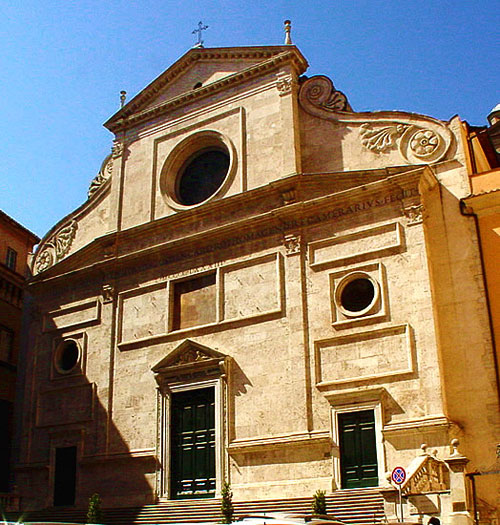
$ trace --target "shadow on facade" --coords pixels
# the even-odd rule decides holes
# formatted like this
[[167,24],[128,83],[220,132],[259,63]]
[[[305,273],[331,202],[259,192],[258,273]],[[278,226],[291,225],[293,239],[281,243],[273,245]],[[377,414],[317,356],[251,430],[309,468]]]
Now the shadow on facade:
[[[22,355],[26,365],[18,392],[18,412],[16,464],[16,491],[20,497],[20,512],[9,513],[9,519],[67,521],[84,524],[90,496],[97,492],[101,497],[105,523],[108,510],[125,507],[119,515],[132,524],[142,505],[154,503],[156,498],[156,476],[159,468],[154,441],[149,449],[132,451],[113,420],[113,373],[114,351],[94,348],[103,342],[90,340],[88,327],[95,323],[82,323],[75,329],[61,330],[52,321],[42,317],[36,310],[33,301],[28,301],[26,313],[29,328]],[[95,375],[96,352],[100,352],[101,366],[110,369],[108,384],[102,384],[102,372],[98,384],[87,369],[88,357],[92,355],[92,374]],[[132,421],[135,417],[133,406],[126,417]]]

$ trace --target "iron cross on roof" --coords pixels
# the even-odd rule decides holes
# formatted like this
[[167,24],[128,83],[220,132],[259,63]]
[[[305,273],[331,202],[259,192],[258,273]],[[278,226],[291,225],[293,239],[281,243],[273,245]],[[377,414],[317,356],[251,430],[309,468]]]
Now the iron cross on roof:
[[203,47],[204,42],[201,37],[202,31],[207,29],[209,25],[202,25],[204,24],[200,21],[198,24],[198,29],[193,30],[191,34],[195,34],[198,33],[198,40],[194,47]]

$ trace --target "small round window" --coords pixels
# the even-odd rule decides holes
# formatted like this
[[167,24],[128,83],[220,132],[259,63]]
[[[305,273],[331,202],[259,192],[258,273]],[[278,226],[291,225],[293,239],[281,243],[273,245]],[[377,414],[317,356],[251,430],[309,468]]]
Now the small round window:
[[342,313],[348,317],[352,317],[364,315],[372,311],[378,302],[379,292],[378,283],[367,274],[361,272],[357,272],[346,276],[337,287],[335,295],[335,299],[337,306]]
[[176,192],[177,199],[179,203],[186,206],[190,206],[198,204],[206,200],[214,194],[220,188],[224,181],[228,172],[230,160],[227,150],[210,148],[198,152],[188,160],[178,176]]
[[76,341],[72,339],[67,339],[62,342],[59,346],[56,353],[55,359],[55,363],[57,370],[61,373],[68,373],[74,370],[77,365],[79,361],[80,353],[79,347]]
[[223,194],[230,186],[236,172],[236,151],[230,139],[216,130],[203,130],[188,136],[174,147],[167,157],[160,175],[160,187],[164,198],[171,209],[183,210],[200,205]]

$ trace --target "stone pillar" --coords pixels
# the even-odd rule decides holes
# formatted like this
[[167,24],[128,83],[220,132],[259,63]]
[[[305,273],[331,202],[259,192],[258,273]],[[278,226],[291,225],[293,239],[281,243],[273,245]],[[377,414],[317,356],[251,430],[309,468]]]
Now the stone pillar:
[[398,490],[391,486],[385,486],[378,489],[383,498],[384,502],[384,514],[388,522],[399,522],[399,495]]
[[470,525],[474,522],[467,510],[466,495],[465,467],[470,460],[458,452],[458,447],[459,443],[457,439],[452,439],[451,444],[453,450],[451,454],[445,461],[449,468],[450,474],[450,484],[451,512],[449,516],[449,525]]

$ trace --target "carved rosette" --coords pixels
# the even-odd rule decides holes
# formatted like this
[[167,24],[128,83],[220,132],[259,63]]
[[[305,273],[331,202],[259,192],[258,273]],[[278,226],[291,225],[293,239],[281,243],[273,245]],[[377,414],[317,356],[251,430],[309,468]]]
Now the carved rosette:
[[443,159],[450,148],[453,141],[453,135],[447,126],[441,121],[426,116],[396,111],[370,112],[353,113],[344,95],[335,89],[332,83],[326,76],[315,76],[305,81],[300,88],[299,101],[303,109],[311,115],[328,120],[341,123],[359,125],[359,131],[360,141],[363,147],[377,154],[387,153],[397,148],[402,157],[411,164],[419,164],[439,161]]
[[422,204],[411,206],[402,209],[404,214],[408,220],[408,225],[418,224],[423,222],[423,215],[424,209]]
[[436,161],[442,158],[446,151],[447,147],[445,140],[438,132],[431,129],[408,124],[396,124],[382,125],[366,123],[361,125],[360,132],[361,142],[364,147],[376,153],[385,153],[394,148],[397,147],[404,158],[412,163],[416,163]]
[[285,248],[285,252],[287,256],[288,256],[300,253],[301,247],[301,234],[286,234],[283,240]]
[[91,181],[88,192],[88,197],[89,199],[95,195],[105,184],[111,178],[113,167],[113,154],[109,154],[104,160],[102,164],[99,172],[93,180]]
[[35,258],[34,263],[34,273],[37,274],[49,268],[64,257],[69,251],[77,230],[78,225],[76,221],[72,220],[61,228],[46,241],[42,245]]
[[293,87],[294,83],[292,76],[281,73],[277,74],[276,87],[278,90],[280,96],[286,95],[292,92]]

